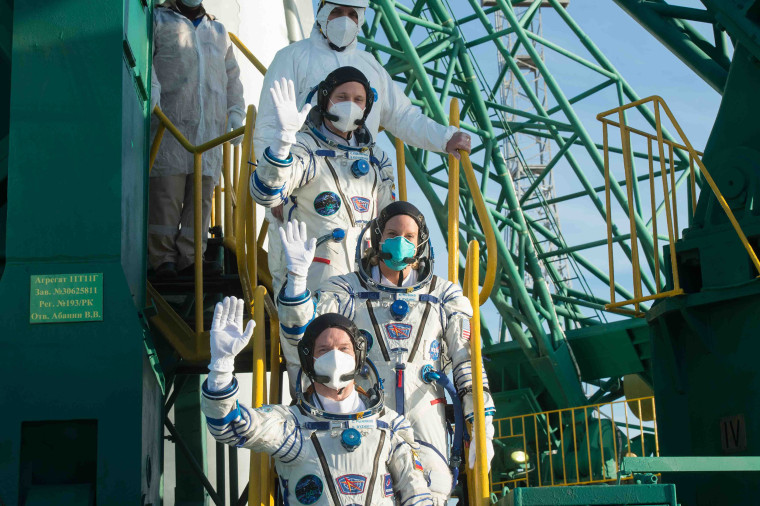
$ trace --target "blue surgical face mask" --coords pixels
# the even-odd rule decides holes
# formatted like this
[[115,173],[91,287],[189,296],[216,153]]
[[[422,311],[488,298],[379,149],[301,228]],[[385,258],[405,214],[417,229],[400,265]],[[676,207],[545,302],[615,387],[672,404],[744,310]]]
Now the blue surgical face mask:
[[403,261],[408,258],[413,258],[416,252],[416,246],[410,241],[404,237],[399,236],[385,240],[381,245],[381,252],[390,254],[391,258],[383,260],[388,267],[395,271],[400,271],[411,265]]

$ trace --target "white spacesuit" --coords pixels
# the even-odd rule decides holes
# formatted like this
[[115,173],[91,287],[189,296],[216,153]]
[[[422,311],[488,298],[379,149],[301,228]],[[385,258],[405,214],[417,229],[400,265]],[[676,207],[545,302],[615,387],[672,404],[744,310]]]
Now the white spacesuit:
[[[292,82],[274,83],[273,90],[277,97],[275,103],[278,136],[264,152],[250,180],[251,195],[256,202],[266,207],[287,204],[286,221],[293,219],[306,224],[308,236],[318,238],[316,262],[307,275],[308,288],[314,290],[328,277],[354,271],[355,245],[361,229],[384,207],[395,199],[393,169],[387,155],[375,145],[363,124],[373,107],[372,91],[364,75],[353,67],[342,67],[330,73],[320,85],[318,105],[309,112],[308,106],[299,113]],[[279,250],[270,249],[269,264],[275,294],[280,292],[285,276],[285,266]],[[366,101],[363,108],[354,105],[344,93],[345,85],[352,83]],[[306,116],[306,127],[299,132],[303,123]],[[348,139],[335,133],[342,132]]]
[[[403,416],[384,408],[382,392],[374,366],[366,360],[366,344],[351,321],[337,314],[325,315],[314,321],[307,330],[301,348],[305,375],[311,383],[307,391],[298,390],[298,404],[293,406],[267,405],[253,410],[238,400],[238,384],[229,371],[230,359],[245,346],[253,329],[251,325],[242,333],[242,302],[233,298],[230,311],[229,299],[217,306],[215,321],[220,323],[212,328],[212,356],[209,379],[204,385],[201,404],[210,432],[219,442],[268,454],[275,459],[284,504],[323,505],[342,505],[365,504],[390,506],[395,504],[428,506],[433,503],[423,475],[412,430]],[[231,382],[222,388],[218,385],[230,378]],[[342,400],[330,399],[342,395]]]
[[[425,115],[419,107],[413,105],[405,92],[391,77],[380,62],[371,53],[358,48],[357,38],[364,23],[365,12],[369,4],[368,0],[320,0],[314,25],[309,38],[290,44],[277,52],[264,77],[253,139],[256,158],[260,164],[265,150],[277,136],[277,125],[275,105],[269,90],[277,81],[284,79],[293,81],[298,104],[317,104],[318,96],[315,90],[330,72],[342,66],[353,66],[365,75],[373,92],[374,104],[366,119],[366,129],[376,141],[381,127],[409,145],[434,152],[449,152],[458,157],[457,149],[470,150],[470,136],[454,127],[442,125]],[[282,262],[282,244],[277,234],[270,234],[268,246],[270,270],[277,294],[284,275]],[[291,203],[285,203],[284,208],[274,207],[266,211],[266,217],[274,230],[288,220]]]
[[[279,296],[280,320],[288,342],[283,345],[287,360],[294,353],[284,345],[296,346],[304,326],[318,314],[339,313],[354,321],[370,343],[369,356],[376,365],[384,382],[388,405],[407,417],[421,446],[421,458],[435,503],[444,504],[453,484],[447,457],[447,440],[445,416],[446,399],[443,388],[424,376],[427,370],[442,371],[449,362],[455,386],[467,420],[473,419],[472,381],[469,320],[472,315],[471,305],[458,286],[432,275],[432,252],[423,215],[408,202],[395,202],[382,210],[377,218],[367,228],[371,235],[370,247],[363,251],[366,244],[362,234],[357,254],[357,272],[331,278],[324,283],[313,299],[308,291],[291,297],[284,293]],[[309,258],[296,258],[296,251],[308,250],[308,243],[297,235],[283,243],[288,260],[289,279],[295,277],[299,269],[291,269],[291,265]],[[488,461],[494,456],[490,440],[493,436],[492,417],[495,411],[483,369]],[[393,266],[392,271],[399,275],[395,279],[388,279],[379,266],[380,261]],[[412,217],[405,230],[395,226],[400,216]],[[474,451],[471,445],[470,466],[474,464]],[[404,240],[403,248],[396,248]]]
[[[314,26],[309,38],[290,44],[277,52],[265,75],[258,107],[258,113],[254,135],[254,147],[257,159],[261,159],[265,147],[269,146],[276,133],[275,107],[269,91],[276,81],[283,79],[292,80],[295,84],[298,105],[306,103],[306,98],[331,71],[343,66],[353,66],[365,75],[374,91],[375,104],[367,119],[367,128],[373,137],[377,136],[380,125],[409,144],[430,151],[445,152],[448,142],[456,132],[457,128],[444,126],[425,116],[419,107],[415,106],[372,54],[357,48],[357,36],[364,21],[364,13],[368,5],[368,0],[334,0],[330,2],[320,1]],[[344,16],[328,20],[333,10],[342,8],[347,6],[358,15],[355,21]],[[310,99],[316,105],[317,97],[315,93]]]

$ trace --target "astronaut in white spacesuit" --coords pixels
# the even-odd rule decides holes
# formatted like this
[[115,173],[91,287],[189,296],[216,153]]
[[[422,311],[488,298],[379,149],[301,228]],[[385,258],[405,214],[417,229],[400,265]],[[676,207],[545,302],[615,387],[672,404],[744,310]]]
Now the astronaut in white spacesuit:
[[[293,81],[297,105],[317,104],[319,97],[315,90],[329,72],[343,66],[352,66],[359,70],[370,83],[374,103],[365,120],[365,127],[376,142],[381,127],[411,146],[434,152],[447,152],[459,158],[458,150],[470,151],[471,141],[469,134],[459,131],[456,127],[443,125],[425,115],[419,107],[413,104],[403,89],[392,78],[374,55],[358,47],[358,40],[369,4],[368,0],[319,0],[315,22],[309,37],[288,45],[277,52],[264,77],[253,139],[256,158],[261,163],[264,151],[277,136],[277,117],[275,101],[269,91],[275,83],[283,79]],[[274,294],[279,293],[284,271],[281,241],[277,234],[269,234],[269,269],[273,276]],[[273,231],[289,219],[291,201],[267,209],[266,215]]]
[[[373,94],[366,77],[354,67],[341,67],[332,72],[319,84],[317,105],[313,110],[308,104],[298,111],[293,81],[275,82],[271,90],[274,103],[277,137],[271,139],[251,177],[250,189],[253,200],[266,207],[273,207],[288,202],[286,220],[297,220],[305,224],[308,235],[317,239],[317,254],[306,278],[308,288],[313,291],[328,277],[354,271],[355,245],[361,229],[385,206],[395,200],[394,191],[393,169],[387,155],[376,146],[364,124],[373,107]],[[279,254],[270,249],[269,262],[275,294],[279,292],[285,277],[284,266]],[[305,119],[306,127],[301,131]]]
[[201,404],[210,432],[219,442],[268,454],[275,459],[284,503],[323,506],[362,504],[389,506],[396,504],[430,506],[432,501],[417,454],[418,447],[409,424],[404,417],[384,407],[382,389],[373,365],[366,360],[367,344],[353,322],[338,314],[325,314],[311,322],[298,346],[304,377],[298,389],[298,403],[292,406],[268,405],[253,409],[238,401],[238,382],[232,375],[235,355],[243,349],[253,333],[253,321],[242,331],[244,301],[232,297],[217,305],[211,332],[211,360],[208,380],[204,383]]
[[[407,202],[394,202],[382,210],[360,236],[357,248],[357,271],[332,278],[325,282],[312,299],[311,292],[293,293],[287,286],[297,284],[297,278],[310,261],[311,241],[297,233],[291,234],[283,244],[288,264],[288,281],[278,300],[281,323],[286,341],[283,350],[297,346],[305,325],[318,314],[339,313],[354,321],[369,343],[369,354],[386,386],[387,403],[408,419],[421,446],[421,458],[435,504],[444,504],[452,486],[452,475],[449,470],[457,467],[458,455],[452,455],[452,462],[447,462],[447,440],[445,414],[446,400],[443,387],[432,381],[431,371],[442,372],[437,376],[445,378],[444,367],[451,363],[455,388],[454,397],[459,397],[466,418],[470,420],[474,417],[470,344],[471,305],[459,286],[433,275],[433,254],[424,217],[415,206]],[[485,394],[487,457],[489,464],[493,454],[492,438],[494,433],[492,421],[495,411],[484,369],[482,371]],[[474,466],[475,452],[473,444],[470,448],[470,467]]]

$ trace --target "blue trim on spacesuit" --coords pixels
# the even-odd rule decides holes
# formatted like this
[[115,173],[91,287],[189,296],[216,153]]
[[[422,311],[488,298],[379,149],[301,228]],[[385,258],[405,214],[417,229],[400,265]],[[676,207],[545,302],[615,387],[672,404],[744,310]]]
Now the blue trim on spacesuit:
[[283,324],[280,324],[282,331],[290,335],[296,335],[303,334],[310,323],[313,321],[314,317],[311,318],[305,325],[298,327],[288,327]]
[[[236,400],[235,408],[222,418],[221,419],[217,419],[206,416],[206,420],[209,425],[220,427],[229,424],[234,421],[241,416],[239,403]],[[239,435],[236,432],[235,435]]]
[[211,400],[217,401],[226,399],[236,394],[238,390],[238,384],[237,380],[234,376],[232,382],[227,386],[221,390],[216,392],[211,391],[208,387],[208,379],[203,382],[202,387],[202,392],[204,396]]
[[284,183],[281,187],[277,188],[269,186],[262,182],[259,178],[255,170],[252,175],[253,188],[264,195],[271,197],[281,194],[285,187]]
[[287,158],[284,160],[275,157],[272,153],[269,147],[266,147],[264,151],[264,157],[266,161],[273,165],[281,167],[286,167],[290,166],[293,162],[293,156],[289,153]]

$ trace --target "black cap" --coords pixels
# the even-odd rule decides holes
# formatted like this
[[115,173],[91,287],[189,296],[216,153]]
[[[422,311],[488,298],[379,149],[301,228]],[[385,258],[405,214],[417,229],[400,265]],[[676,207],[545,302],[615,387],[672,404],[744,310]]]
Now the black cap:
[[330,328],[338,328],[344,330],[349,336],[353,344],[356,361],[355,370],[351,377],[361,371],[365,363],[367,354],[367,345],[366,338],[359,331],[353,321],[338,313],[327,313],[317,317],[309,323],[298,345],[299,359],[304,373],[313,381],[322,382],[328,380],[316,377],[314,370],[314,347],[317,337],[324,331]]
[[335,88],[347,82],[358,82],[365,88],[366,98],[364,114],[361,120],[357,120],[358,126],[363,126],[371,110],[374,100],[374,93],[367,78],[361,71],[354,67],[350,66],[340,67],[328,74],[322,82],[318,85],[317,96],[317,106],[322,117],[334,121],[338,119],[336,116],[329,113],[328,108],[329,98]]

